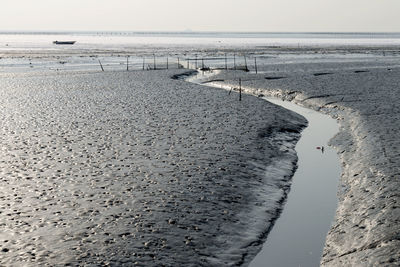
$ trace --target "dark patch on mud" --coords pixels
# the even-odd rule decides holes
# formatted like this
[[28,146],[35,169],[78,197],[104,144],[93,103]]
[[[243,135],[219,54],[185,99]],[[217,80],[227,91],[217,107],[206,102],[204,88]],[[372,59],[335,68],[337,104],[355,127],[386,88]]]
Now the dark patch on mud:
[[[263,129],[258,132],[258,137],[260,138],[264,138],[273,136],[274,134],[281,133],[300,133],[302,128],[299,127],[299,125],[292,125],[284,126],[280,127],[275,125],[272,125]],[[301,127],[306,127],[307,125],[303,124],[305,125],[301,125]]]
[[354,73],[361,73],[370,72],[367,70],[358,70],[354,71]]
[[226,80],[222,79],[212,79],[214,80],[209,80],[201,83],[203,83],[203,84],[207,83],[218,82],[223,82]]
[[279,77],[281,76],[273,77],[268,77],[268,76],[264,78],[267,80],[274,80],[283,79],[287,77]]
[[315,73],[312,75],[317,76],[330,75],[334,73],[325,72],[321,72],[319,73]]
[[173,79],[176,80],[184,80],[189,77],[194,75],[197,74],[197,71],[193,71],[195,70],[191,71],[190,71],[179,74],[176,74],[170,77]]

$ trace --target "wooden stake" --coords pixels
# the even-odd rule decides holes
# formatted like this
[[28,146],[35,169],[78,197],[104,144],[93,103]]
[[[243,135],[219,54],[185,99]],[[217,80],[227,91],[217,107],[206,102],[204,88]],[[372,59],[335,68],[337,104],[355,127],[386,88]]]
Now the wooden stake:
[[236,70],[236,54],[234,54],[234,70]]
[[225,68],[227,71],[227,55],[225,52]]
[[243,100],[242,99],[242,91],[241,82],[241,78],[239,78],[239,101]]
[[127,71],[129,71],[129,56],[127,56]]
[[187,69],[189,69],[189,61],[191,60],[187,59]]
[[145,67],[145,58],[143,56],[143,63],[142,68],[144,71]]
[[245,66],[245,70],[248,71],[247,62],[246,55],[244,55]]
[[197,69],[197,53],[195,56],[195,69]]
[[101,63],[100,59],[98,60],[101,68],[104,73],[104,69]]
[[257,64],[257,58],[256,57],[254,58],[255,62],[255,69],[256,75],[258,73]]
[[169,69],[169,60],[167,55],[167,69]]
[[153,56],[153,60],[154,66],[154,70],[156,70],[156,58],[154,53]]
[[180,67],[180,58],[178,56],[177,61],[178,63],[177,64],[178,70]]

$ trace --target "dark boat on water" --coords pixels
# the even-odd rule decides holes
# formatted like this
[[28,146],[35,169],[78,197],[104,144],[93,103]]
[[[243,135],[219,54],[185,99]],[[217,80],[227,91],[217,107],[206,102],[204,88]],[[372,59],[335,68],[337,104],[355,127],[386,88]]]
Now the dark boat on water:
[[71,45],[75,44],[76,41],[53,41],[53,44],[62,45]]

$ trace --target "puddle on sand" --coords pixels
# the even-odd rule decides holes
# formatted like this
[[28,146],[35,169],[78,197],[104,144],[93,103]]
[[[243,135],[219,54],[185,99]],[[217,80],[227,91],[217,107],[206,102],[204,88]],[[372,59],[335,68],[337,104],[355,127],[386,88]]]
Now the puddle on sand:
[[[309,109],[303,108],[290,102],[283,101],[272,98],[264,98],[269,101],[303,115],[309,122],[309,126],[302,132],[302,136],[295,148],[298,154],[298,168],[294,176],[289,194],[281,215],[276,222],[259,254],[249,263],[251,267],[282,267],[300,266],[311,267],[319,265],[326,236],[332,224],[337,204],[337,192],[339,179],[341,172],[339,159],[334,149],[327,146],[327,142],[338,132],[339,128],[337,122],[328,116]],[[324,147],[324,153],[316,147]]]

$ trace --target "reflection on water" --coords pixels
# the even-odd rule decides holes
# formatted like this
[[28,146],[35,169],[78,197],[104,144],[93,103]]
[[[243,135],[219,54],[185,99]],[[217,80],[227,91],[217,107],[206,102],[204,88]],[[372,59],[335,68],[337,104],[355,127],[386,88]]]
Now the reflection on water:
[[[263,249],[251,263],[251,267],[262,266],[284,267],[297,266],[319,266],[320,259],[325,241],[325,237],[331,225],[337,205],[337,199],[336,194],[341,170],[338,157],[333,148],[327,146],[327,142],[338,132],[338,125],[334,119],[314,111],[300,107],[292,103],[268,98],[272,102],[294,111],[306,117],[310,125],[304,130],[301,138],[296,147],[299,159],[298,168],[293,178],[293,183],[282,213],[268,237]],[[316,147],[324,146],[324,153]]]

